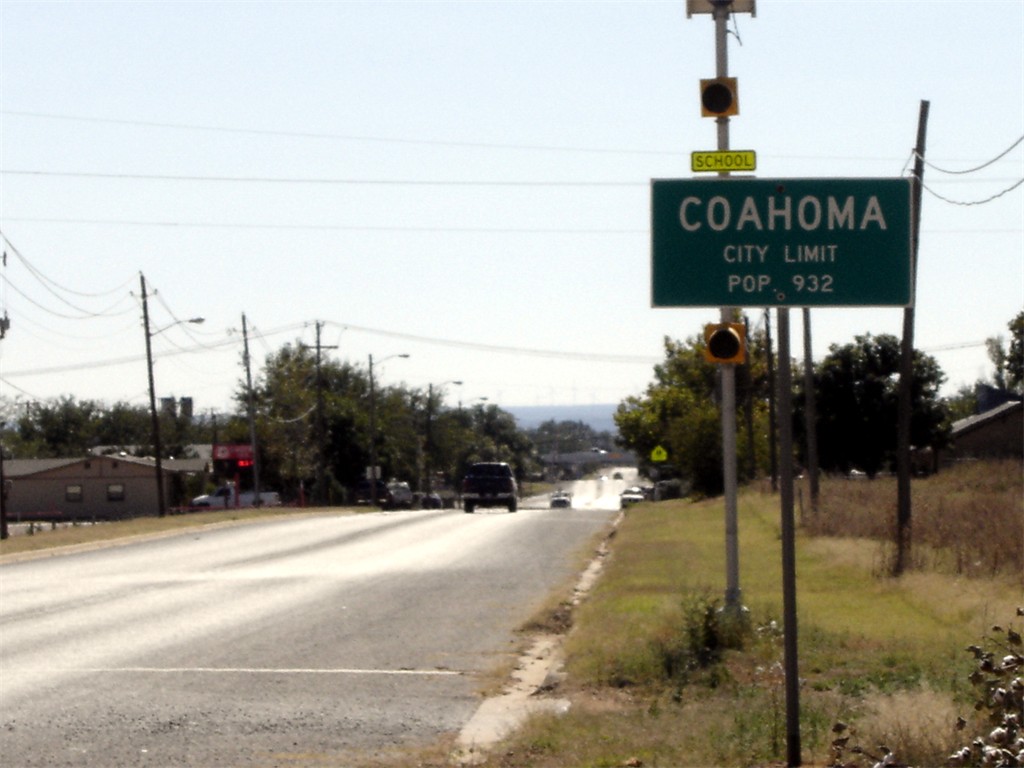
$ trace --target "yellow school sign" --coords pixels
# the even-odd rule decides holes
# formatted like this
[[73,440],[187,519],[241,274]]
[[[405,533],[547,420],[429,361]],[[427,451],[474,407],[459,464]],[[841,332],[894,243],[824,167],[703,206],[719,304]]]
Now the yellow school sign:
[[668,454],[666,449],[660,445],[658,445],[650,452],[650,460],[657,463],[664,462],[668,460]]
[[725,150],[723,151],[696,151],[691,153],[691,172],[699,172],[756,171],[756,152],[752,150]]

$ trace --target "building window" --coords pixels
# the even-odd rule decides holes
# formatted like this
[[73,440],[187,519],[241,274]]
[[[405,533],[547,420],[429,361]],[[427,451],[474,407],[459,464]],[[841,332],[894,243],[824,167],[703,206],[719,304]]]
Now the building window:
[[125,501],[125,487],[123,483],[113,483],[107,485],[107,501]]
[[65,497],[66,501],[79,503],[83,501],[83,486],[79,484],[66,485]]

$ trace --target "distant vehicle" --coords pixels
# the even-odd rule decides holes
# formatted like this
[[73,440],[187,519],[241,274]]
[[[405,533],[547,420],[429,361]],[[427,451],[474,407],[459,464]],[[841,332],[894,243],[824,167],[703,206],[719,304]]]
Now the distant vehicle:
[[624,478],[621,472],[617,471],[612,474],[612,479],[616,480],[620,480]]
[[[413,502],[413,495],[408,483],[395,481],[387,483],[378,479],[376,483],[376,501],[378,506],[386,510],[402,508],[411,509]],[[360,480],[355,489],[355,502],[357,506],[368,506],[373,504],[373,490],[370,479]]]
[[641,488],[637,486],[628,488],[620,494],[620,506],[624,509],[631,505],[645,500],[646,496]]
[[392,481],[387,484],[388,498],[388,503],[387,508],[394,509],[400,508],[405,509],[411,509],[413,505],[413,494],[408,483],[404,482]]
[[190,507],[203,508],[228,508],[261,506],[272,507],[278,507],[282,505],[279,493],[275,492],[260,492],[258,504],[255,492],[249,491],[237,492],[233,483],[219,487],[211,493],[195,497],[190,501]]
[[444,503],[440,495],[434,492],[427,492],[414,494],[414,505],[418,504],[421,509],[440,509],[444,507]]
[[550,504],[550,508],[571,508],[572,504],[572,498],[571,494],[563,490],[557,490],[551,494]]
[[506,506],[510,513],[517,512],[517,498],[518,488],[510,465],[503,462],[483,462],[472,465],[465,476],[462,485],[463,506],[466,513],[472,513],[479,506]]

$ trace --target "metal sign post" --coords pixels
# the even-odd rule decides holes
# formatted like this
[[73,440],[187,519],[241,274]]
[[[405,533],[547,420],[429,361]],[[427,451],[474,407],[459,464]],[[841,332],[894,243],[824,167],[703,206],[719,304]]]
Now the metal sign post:
[[[721,388],[721,419],[723,458],[723,479],[725,514],[726,576],[725,609],[727,615],[732,619],[740,620],[746,611],[742,604],[742,597],[739,580],[738,529],[737,495],[738,489],[736,443],[735,365],[723,365],[719,367]],[[727,39],[727,23],[731,2],[714,1],[712,11],[715,24],[716,54],[716,78],[728,78]],[[729,150],[729,116],[716,117],[717,134],[717,148],[721,153]],[[734,307],[723,305],[720,309],[720,320],[724,323],[734,319]],[[728,177],[729,171],[723,171],[719,176]]]
[[[795,594],[795,538],[792,521],[792,448],[790,431],[788,449],[784,447],[782,480],[783,492],[782,515],[784,590],[787,755],[789,766],[800,766],[800,751]],[[726,560],[727,578],[725,615],[742,621],[745,611],[741,602],[738,565],[735,365],[721,365],[723,458],[726,536]],[[731,10],[754,13],[754,0],[687,0],[687,14],[712,12],[715,24],[716,44],[716,76],[725,92],[736,83],[728,79],[726,23]],[[706,98],[703,90],[704,109],[717,112],[718,151],[729,151],[729,114],[739,113],[734,91],[724,94],[720,90]],[[788,309],[779,308],[780,354],[784,367],[779,384],[785,400],[783,415],[786,430],[790,430],[792,398],[789,364],[789,324]],[[729,293],[720,309],[721,323],[733,321],[734,305],[753,303],[740,293]],[[656,297],[660,277],[656,268],[652,271],[653,293]],[[696,231],[689,228],[679,208],[679,222],[686,234]],[[776,299],[776,306],[787,305],[785,300]],[[733,296],[746,299],[742,302],[731,300]],[[729,177],[726,169],[719,176]],[[722,184],[734,183],[723,179]],[[653,305],[661,306],[656,298]],[[735,242],[744,242],[739,236]]]

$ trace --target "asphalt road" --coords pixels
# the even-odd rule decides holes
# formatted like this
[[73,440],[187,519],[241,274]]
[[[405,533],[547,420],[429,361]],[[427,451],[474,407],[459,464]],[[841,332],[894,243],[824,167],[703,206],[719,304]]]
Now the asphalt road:
[[576,555],[614,517],[619,480],[579,485],[575,509],[484,510],[473,515],[447,510],[286,519],[204,531],[80,553],[0,565],[0,763],[6,768],[34,766],[288,766],[344,764],[346,754],[433,742],[440,734],[457,732],[479,707],[481,685],[516,650],[516,629],[581,568]]

